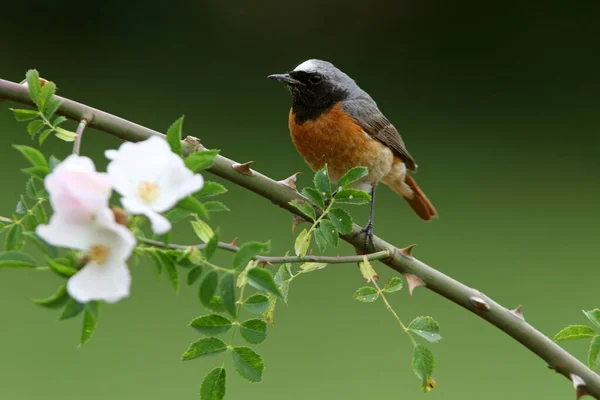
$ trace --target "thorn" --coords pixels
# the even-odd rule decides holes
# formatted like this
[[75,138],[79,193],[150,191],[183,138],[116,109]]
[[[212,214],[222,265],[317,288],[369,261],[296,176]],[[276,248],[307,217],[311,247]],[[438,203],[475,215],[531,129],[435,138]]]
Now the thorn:
[[577,375],[571,373],[569,376],[573,384],[574,389],[576,390],[577,400],[578,400],[583,396],[587,394],[586,386],[585,382],[582,378]]
[[273,266],[272,262],[268,261],[266,261],[262,263],[262,268],[265,268],[267,265],[272,266]]
[[245,175],[252,176],[254,175],[254,172],[250,169],[250,165],[255,161],[250,161],[242,164],[236,163],[232,164],[232,168],[236,170],[238,172]]
[[237,237],[236,237],[231,241],[230,245],[234,246],[236,245]]
[[311,248],[309,252],[309,256],[311,256],[312,258],[313,254],[313,249]]
[[400,250],[399,249],[400,254],[407,258],[412,258],[412,250],[416,245],[417,244],[412,244]]
[[473,296],[469,298],[469,300],[474,307],[480,310],[485,311],[489,311],[490,307],[488,303],[480,297]]
[[525,321],[524,314],[523,316],[522,309],[522,305],[518,305],[515,309],[509,311],[512,313],[512,314],[524,321]]
[[297,190],[296,183],[297,179],[297,175],[301,173],[302,172],[296,172],[296,173],[285,179],[277,182],[280,184],[286,186],[296,191]]
[[292,233],[294,232],[297,226],[301,223],[306,222],[303,218],[295,214],[292,214]]
[[417,276],[413,274],[407,273],[403,273],[404,276],[407,282],[409,293],[412,296],[414,289],[415,289],[422,286],[426,286],[425,282],[420,278]]

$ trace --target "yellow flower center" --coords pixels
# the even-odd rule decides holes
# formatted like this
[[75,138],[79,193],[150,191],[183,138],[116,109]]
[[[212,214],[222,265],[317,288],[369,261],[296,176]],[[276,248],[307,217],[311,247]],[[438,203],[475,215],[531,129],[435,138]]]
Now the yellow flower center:
[[148,203],[152,202],[154,200],[158,197],[160,192],[157,184],[153,182],[143,181],[139,184],[138,193],[141,199]]
[[105,245],[92,245],[89,250],[88,254],[88,258],[93,261],[100,265],[104,264],[107,261],[110,251],[109,247]]

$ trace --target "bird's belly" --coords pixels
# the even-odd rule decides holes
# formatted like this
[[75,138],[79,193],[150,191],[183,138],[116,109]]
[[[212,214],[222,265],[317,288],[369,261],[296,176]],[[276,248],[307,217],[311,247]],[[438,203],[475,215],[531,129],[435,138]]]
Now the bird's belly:
[[360,189],[368,190],[392,170],[393,154],[391,150],[380,142],[372,138],[350,117],[342,111],[339,103],[330,110],[314,120],[296,124],[292,110],[290,113],[289,125],[292,140],[297,150],[314,171],[319,170],[327,164],[331,181],[335,182],[351,168],[359,166],[368,167],[369,174],[354,186]]

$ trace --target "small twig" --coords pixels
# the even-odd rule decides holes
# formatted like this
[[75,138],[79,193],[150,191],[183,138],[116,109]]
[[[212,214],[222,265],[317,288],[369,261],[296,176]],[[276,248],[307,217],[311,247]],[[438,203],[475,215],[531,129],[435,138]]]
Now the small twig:
[[409,337],[414,347],[418,346],[414,338],[407,327],[403,323],[397,314],[388,301],[379,285],[377,284],[376,280],[372,279],[371,282],[375,287],[378,292],[388,311],[390,311],[393,315],[401,327]]
[[[349,256],[318,256],[308,255],[303,257],[297,256],[285,256],[277,257],[257,256],[253,259],[263,263],[279,264],[288,263],[296,263],[313,262],[333,264],[347,263],[351,263],[363,261],[365,257],[369,261],[382,259],[390,257],[389,250],[383,250],[377,252],[365,255]],[[188,246],[176,244],[169,244],[151,239],[139,238],[140,242],[156,247],[176,249],[184,250],[191,247],[201,250],[206,248],[207,244]],[[217,248],[232,252],[236,252],[240,249],[238,247],[229,243],[219,242]]]
[[87,119],[82,119],[80,122],[76,131],[76,135],[77,135],[74,142],[72,154],[79,154],[81,145],[82,137],[84,130],[87,125]]

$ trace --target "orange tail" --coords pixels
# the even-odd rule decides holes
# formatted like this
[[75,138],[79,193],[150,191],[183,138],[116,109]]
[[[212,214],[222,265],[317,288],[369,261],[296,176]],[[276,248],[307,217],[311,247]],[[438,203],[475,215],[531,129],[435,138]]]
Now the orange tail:
[[419,187],[413,178],[408,174],[406,174],[405,183],[412,189],[413,193],[412,197],[405,197],[403,196],[408,203],[411,207],[423,220],[427,221],[438,215],[436,210],[429,200],[423,192]]
[[[383,179],[383,183],[387,185],[398,194],[404,198],[419,217],[426,221],[428,221],[437,215],[437,212],[434,207],[412,177],[407,173],[404,170],[403,173],[394,173],[387,176]],[[404,176],[404,181],[401,180]]]

